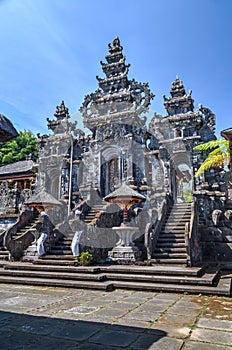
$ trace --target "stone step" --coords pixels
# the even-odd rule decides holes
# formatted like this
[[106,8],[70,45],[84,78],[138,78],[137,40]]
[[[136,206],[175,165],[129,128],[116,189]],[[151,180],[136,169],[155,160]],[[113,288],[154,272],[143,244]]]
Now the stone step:
[[158,238],[157,244],[163,243],[161,244],[168,243],[166,244],[171,243],[185,243],[185,239],[183,238],[174,238],[176,237],[168,238],[160,238],[159,236],[159,240]]
[[172,224],[168,225],[170,224],[167,225],[167,224],[162,227],[162,231],[173,232],[171,231],[180,232],[185,232],[185,227],[187,222],[188,224],[188,222],[187,220],[184,224],[183,226],[183,224],[181,225],[175,224],[177,225]]
[[59,249],[55,249],[54,251],[54,249],[51,251],[47,254],[46,253],[46,257],[55,255],[59,255],[59,256],[61,255],[68,256],[72,255],[72,253],[71,249],[67,250]]
[[11,262],[3,264],[0,264],[2,268],[0,271],[0,282],[5,283],[16,283],[21,284],[66,287],[111,290],[114,288],[122,288],[130,290],[162,291],[182,293],[184,292],[195,293],[225,295],[230,295],[231,291],[231,276],[220,278],[220,273],[216,270],[205,270],[207,266],[189,268],[177,266],[130,266],[116,265],[89,267],[61,266],[47,265],[41,266],[36,264],[16,262],[18,263]]
[[160,252],[162,253],[155,252],[154,254],[154,258],[157,259],[177,259],[175,258],[180,259],[187,259],[187,255],[186,250],[184,253],[180,253],[164,252]]
[[169,247],[159,248],[154,249],[154,253],[186,253],[186,248],[185,246],[183,247],[173,248]]
[[[40,260],[45,260],[43,259],[48,260],[46,259],[53,260],[59,260],[61,259],[61,255],[59,254],[51,254],[49,253],[45,255],[41,257],[40,256]],[[74,259],[73,255],[70,253],[71,254],[62,255],[62,258],[63,260],[67,260]]]
[[176,276],[154,275],[143,275],[127,274],[111,273],[107,273],[107,279],[109,280],[132,281],[138,282],[160,283],[166,283],[170,284],[171,283],[197,285],[203,285],[212,286],[216,284],[218,280],[219,271],[215,272],[217,273],[209,274],[204,274],[204,276],[200,277],[180,276]]
[[175,264],[186,265],[187,263],[187,259],[181,258],[177,259],[171,258],[170,259],[166,258],[158,258],[156,259],[155,257],[150,260],[152,264],[153,263],[168,264]]
[[2,267],[3,265],[5,270],[12,270],[10,269],[17,270],[23,270],[44,271],[52,271],[57,273],[58,272],[65,272],[67,275],[69,272],[74,273],[95,273],[93,274],[101,273],[101,271],[99,267],[89,266],[64,266],[48,265],[44,265],[36,264],[35,262],[31,263],[24,263],[20,262],[20,263],[13,262],[9,262],[0,265]]
[[51,247],[52,252],[54,250],[61,249],[66,250],[70,250],[70,246],[72,245],[65,245],[57,242],[54,246]]
[[49,257],[47,256],[46,258],[40,259],[34,261],[33,264],[48,265],[57,265],[59,266],[72,265],[73,267],[75,260],[73,257],[68,259],[63,259],[63,255],[61,260],[61,256],[60,255],[58,259],[52,259],[49,255]]
[[167,266],[163,266],[159,265],[151,266],[140,266],[118,265],[110,265],[108,266],[100,266],[99,268],[101,272],[106,273],[111,273],[130,274],[137,275],[135,274],[152,275],[165,275],[170,276],[174,275],[181,276],[201,276],[204,272],[207,266],[193,267],[189,267]]
[[57,272],[51,271],[41,271],[36,270],[36,271],[31,270],[7,269],[3,268],[5,269],[0,269],[0,277],[4,275],[5,276],[20,276],[36,278],[46,278],[57,279],[59,276],[59,279],[77,280],[104,281],[106,280],[106,275],[104,274],[78,273],[76,272],[74,273],[70,272],[61,272],[60,270],[58,275]]
[[62,245],[69,246],[70,248],[72,241],[72,239],[63,239],[65,240],[60,240],[55,243],[55,245]]
[[6,276],[0,275],[0,283],[10,283],[28,285],[32,285],[47,286],[76,288],[87,289],[95,289],[107,291],[111,291],[113,290],[113,286],[111,282],[105,281],[100,282],[92,281],[80,281],[55,279],[47,278],[24,277],[18,276],[20,277],[15,278],[15,276]]
[[176,248],[180,247],[182,248],[186,247],[185,242],[180,242],[182,243],[178,242],[157,242],[156,247],[157,248]]
[[177,237],[181,238],[179,237],[184,237],[185,233],[186,232],[173,232],[168,231],[164,231],[160,232],[159,238],[160,237],[164,237],[162,238],[167,237],[171,236],[169,237],[174,237],[179,238]]
[[189,285],[169,283],[152,283],[124,281],[112,281],[113,287],[120,289],[149,291],[170,292],[181,293],[185,292],[190,293],[197,294],[201,293],[211,295],[209,294],[231,296],[231,279],[221,279],[217,286],[193,285]]
[[188,220],[179,221],[181,220],[175,220],[177,221],[168,221],[165,223],[165,227],[172,227],[170,228],[175,227],[185,227],[185,224],[188,222],[190,221]]

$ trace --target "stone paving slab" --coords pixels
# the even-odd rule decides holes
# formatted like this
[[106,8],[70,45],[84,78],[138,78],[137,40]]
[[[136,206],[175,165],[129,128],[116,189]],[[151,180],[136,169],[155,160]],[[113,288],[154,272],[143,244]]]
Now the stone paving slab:
[[92,291],[76,289],[51,288],[0,284],[0,350],[76,350],[214,350],[232,350],[232,321],[229,313],[232,308],[232,299],[225,297],[193,295],[177,293],[157,293],[117,290],[110,293],[99,291]]
[[190,339],[193,340],[211,343],[222,345],[232,345],[232,333],[230,332],[226,332],[219,330],[214,329],[214,330],[198,328],[198,329],[193,330]]
[[231,350],[231,347],[218,345],[206,343],[189,341],[185,346],[183,349],[184,350]]
[[133,350],[142,350],[146,349],[153,350],[180,350],[183,344],[182,340],[166,337],[157,337],[151,336],[147,335],[149,336],[143,336],[138,339],[134,345],[133,343]]
[[[213,319],[201,318],[198,323],[197,322],[198,327],[214,329],[227,331],[232,332],[232,323],[231,321],[227,321],[223,320]],[[231,314],[232,312],[232,307],[231,309]]]
[[89,343],[90,342],[103,345],[110,346],[128,347],[130,345],[138,338],[138,334],[137,333],[121,331],[111,330],[103,330],[89,339]]

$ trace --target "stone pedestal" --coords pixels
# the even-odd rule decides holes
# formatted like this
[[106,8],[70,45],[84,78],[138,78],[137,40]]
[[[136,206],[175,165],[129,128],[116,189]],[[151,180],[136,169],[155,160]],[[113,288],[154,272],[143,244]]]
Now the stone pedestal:
[[123,261],[121,260],[135,261],[139,259],[141,255],[141,253],[138,248],[133,242],[133,236],[139,229],[136,227],[125,226],[121,226],[119,227],[113,227],[112,230],[115,230],[118,236],[119,236],[119,240],[116,244],[116,245],[112,250],[108,252],[108,257],[110,261]]

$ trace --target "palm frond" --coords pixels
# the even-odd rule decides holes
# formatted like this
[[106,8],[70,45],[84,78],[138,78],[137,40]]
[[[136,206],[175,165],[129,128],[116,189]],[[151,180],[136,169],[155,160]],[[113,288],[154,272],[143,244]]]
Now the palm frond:
[[217,140],[213,140],[199,145],[194,147],[193,149],[195,150],[204,151],[212,150],[217,148],[221,148],[219,147],[224,146],[229,150],[229,142],[228,140],[224,140],[221,139]]
[[203,172],[211,168],[212,167],[223,166],[224,162],[224,159],[228,158],[229,155],[226,153],[222,153],[220,154],[215,155],[209,154],[209,155],[206,159],[201,165],[197,171],[195,175],[195,177],[199,177]]

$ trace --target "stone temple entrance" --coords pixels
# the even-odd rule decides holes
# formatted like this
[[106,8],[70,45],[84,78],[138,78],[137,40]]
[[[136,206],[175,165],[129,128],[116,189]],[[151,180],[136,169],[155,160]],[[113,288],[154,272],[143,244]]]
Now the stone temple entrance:
[[[108,48],[105,62],[101,62],[103,77],[97,77],[98,85],[97,90],[85,96],[80,110],[85,128],[90,129],[88,134],[77,128],[77,123],[71,122],[69,113],[64,101],[56,108],[53,120],[48,119],[48,127],[51,131],[50,135],[38,135],[39,149],[38,171],[35,192],[43,189],[54,196],[62,205],[48,212],[52,223],[45,245],[46,256],[40,258],[27,244],[30,230],[26,221],[19,222],[28,229],[20,239],[16,235],[16,227],[2,234],[0,242],[6,241],[12,257],[16,246],[21,256],[36,260],[38,263],[55,265],[59,260],[64,265],[75,259],[70,248],[76,233],[81,232],[80,251],[89,250],[93,256],[94,264],[105,261],[109,251],[116,245],[117,239],[113,227],[120,227],[124,216],[120,208],[104,201],[105,197],[115,191],[123,184],[147,199],[142,203],[135,203],[128,212],[131,227],[137,228],[132,242],[141,253],[140,260],[133,263],[160,265],[165,273],[172,268],[178,276],[178,266],[183,267],[212,262],[227,263],[231,260],[231,212],[232,208],[229,204],[223,169],[218,169],[204,174],[197,179],[193,176],[207,155],[193,150],[198,144],[215,139],[214,127],[216,118],[210,109],[200,105],[195,109],[191,89],[188,93],[178,75],[171,86],[170,97],[164,96],[165,115],[154,114],[148,123],[146,118],[151,101],[154,97],[147,83],[141,83],[129,78],[129,68],[119,38],[115,38]],[[34,220],[33,229],[37,238],[41,233]],[[217,275],[210,279],[211,287],[217,280]],[[148,274],[146,266],[144,274]]]

